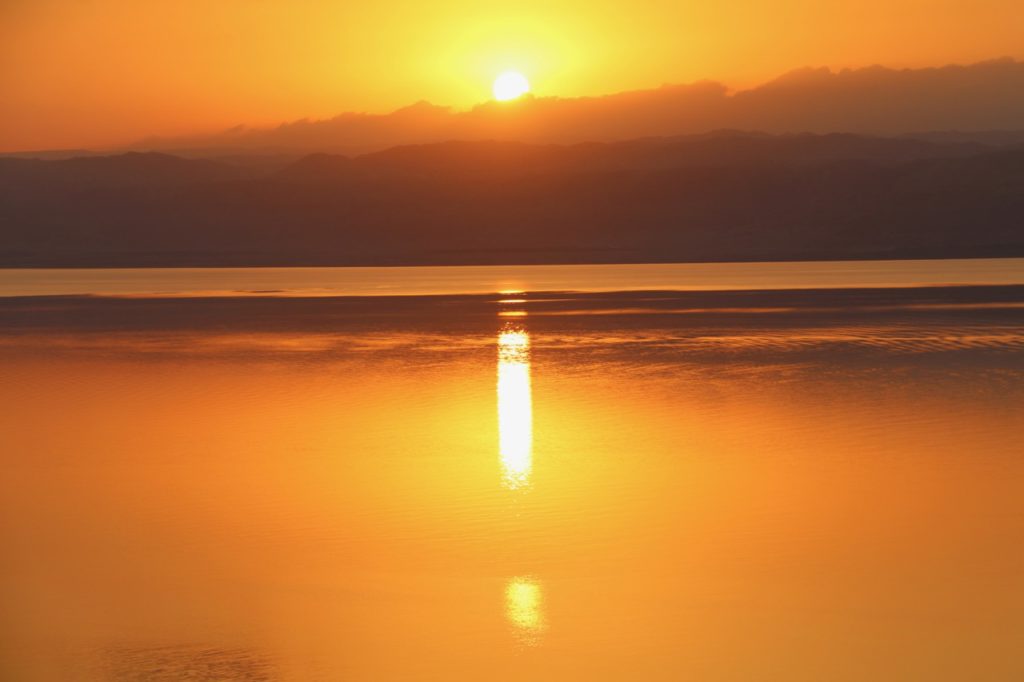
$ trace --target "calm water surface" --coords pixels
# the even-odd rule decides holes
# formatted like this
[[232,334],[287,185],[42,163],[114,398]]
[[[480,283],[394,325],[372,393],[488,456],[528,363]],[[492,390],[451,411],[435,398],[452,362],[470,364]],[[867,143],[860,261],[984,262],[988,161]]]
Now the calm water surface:
[[61,295],[178,295],[183,294],[372,296],[377,295],[482,294],[504,291],[576,291],[580,292],[664,290],[798,289],[845,287],[897,287],[948,284],[953,285],[1024,284],[1024,258],[982,259],[673,264],[410,267],[65,269],[0,269],[0,296]]
[[[0,678],[15,680],[1010,680],[1024,677],[1024,449],[1024,292],[990,289],[868,294],[785,293],[448,296],[390,299],[58,299],[0,300],[0,458]],[[574,272],[543,275],[560,283],[578,277]]]

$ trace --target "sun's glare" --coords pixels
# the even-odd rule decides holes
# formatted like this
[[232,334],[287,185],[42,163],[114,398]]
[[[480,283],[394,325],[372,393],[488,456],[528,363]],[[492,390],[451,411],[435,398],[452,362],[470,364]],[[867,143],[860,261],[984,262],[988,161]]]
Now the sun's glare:
[[513,627],[521,643],[528,646],[534,646],[540,643],[540,639],[546,628],[544,614],[543,593],[541,584],[537,579],[527,576],[521,576],[510,579],[506,586],[506,616]]
[[533,423],[530,378],[530,337],[526,329],[510,326],[500,332],[498,339],[498,374],[497,389],[498,409],[499,453],[505,486],[512,490],[529,488],[532,464]]
[[497,76],[493,84],[492,89],[494,99],[500,101],[506,101],[515,99],[529,92],[530,86],[526,77],[521,73],[514,71],[506,71]]

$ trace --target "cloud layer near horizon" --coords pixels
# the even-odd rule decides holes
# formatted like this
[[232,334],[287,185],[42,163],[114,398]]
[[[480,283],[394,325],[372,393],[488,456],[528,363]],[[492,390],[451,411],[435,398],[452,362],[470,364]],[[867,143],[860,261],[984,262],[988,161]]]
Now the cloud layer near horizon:
[[573,98],[526,98],[510,103],[489,102],[464,112],[423,102],[383,115],[348,113],[323,121],[300,120],[269,129],[234,128],[219,134],[187,138],[150,138],[129,148],[203,152],[244,152],[303,153],[317,151],[357,154],[404,144],[489,139],[547,143],[573,143],[698,133],[727,128],[779,133],[848,132],[885,135],[929,131],[1015,130],[1024,128],[1024,62],[1006,58],[964,66],[896,70],[877,66],[853,70],[797,69],[759,87],[732,93],[721,83],[708,81],[595,97]]

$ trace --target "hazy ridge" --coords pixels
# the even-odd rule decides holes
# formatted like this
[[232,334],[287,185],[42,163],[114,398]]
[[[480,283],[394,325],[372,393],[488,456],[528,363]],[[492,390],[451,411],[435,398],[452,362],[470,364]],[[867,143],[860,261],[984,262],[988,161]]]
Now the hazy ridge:
[[135,153],[64,160],[0,159],[0,261],[5,266],[312,265],[611,262],[1024,256],[1024,147],[844,135],[775,136],[721,131],[715,134],[569,146],[490,142],[458,142],[398,148],[357,157],[322,154],[271,164]]
[[160,150],[189,155],[324,152],[358,154],[400,145],[442,142],[448,140],[498,140],[566,144],[700,133],[726,128],[783,133],[821,133],[846,132],[870,135],[891,135],[948,130],[953,135],[983,134],[982,139],[1024,142],[1024,62],[1004,58],[973,64],[917,69],[895,69],[878,66],[834,71],[827,68],[799,68],[757,87],[732,92],[724,82],[704,81],[590,97],[572,98],[529,96],[513,102],[486,102],[464,112],[422,101],[387,114],[347,112],[326,120],[297,120],[264,130],[241,125],[218,134],[179,138],[147,138],[126,148],[138,151]]

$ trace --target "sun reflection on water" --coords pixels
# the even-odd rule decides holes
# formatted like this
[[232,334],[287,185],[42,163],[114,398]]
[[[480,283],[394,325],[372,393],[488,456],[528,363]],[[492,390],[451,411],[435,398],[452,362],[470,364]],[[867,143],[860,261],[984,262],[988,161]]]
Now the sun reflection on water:
[[498,335],[498,368],[497,391],[499,438],[499,452],[505,486],[514,490],[529,486],[532,467],[532,452],[533,432],[530,375],[530,336],[522,327],[507,326]]
[[546,629],[543,608],[543,593],[541,583],[536,579],[529,576],[517,576],[508,581],[505,592],[506,612],[506,617],[514,629],[520,642],[529,646],[537,646],[540,642],[540,637]]

